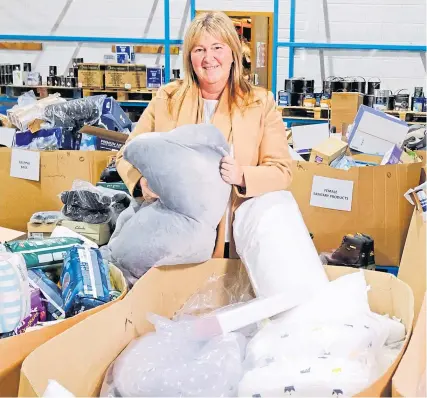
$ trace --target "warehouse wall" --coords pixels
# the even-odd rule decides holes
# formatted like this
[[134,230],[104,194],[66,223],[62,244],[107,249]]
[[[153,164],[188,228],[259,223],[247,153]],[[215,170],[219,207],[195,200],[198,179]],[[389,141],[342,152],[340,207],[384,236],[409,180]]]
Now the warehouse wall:
[[[0,0],[0,33],[6,34],[69,35],[84,36],[135,37],[164,38],[163,0],[37,0]],[[416,44],[425,45],[426,19],[426,0],[296,0],[297,5],[296,22],[296,41],[313,42],[368,43],[385,44]],[[384,87],[393,90],[425,85],[426,61],[425,54],[400,52],[296,49],[295,75],[315,79],[320,84],[322,77],[361,75],[368,78],[377,76],[381,78]],[[25,52],[0,50],[0,63],[13,62],[30,62],[46,77],[48,65],[57,65],[59,73],[65,73],[73,57],[83,57],[86,62],[102,62],[103,55],[111,51],[111,44],[73,43],[45,43],[43,52]],[[196,8],[206,10],[273,11],[273,0],[196,0]],[[189,0],[170,0],[171,38],[181,38],[189,21]],[[289,0],[280,0],[279,17],[279,41],[289,40]],[[283,88],[283,82],[288,74],[288,48],[278,48],[278,89]],[[145,55],[139,54],[136,61],[150,65],[163,64],[163,57],[159,55]],[[180,68],[182,64],[180,56],[171,56],[171,68]]]

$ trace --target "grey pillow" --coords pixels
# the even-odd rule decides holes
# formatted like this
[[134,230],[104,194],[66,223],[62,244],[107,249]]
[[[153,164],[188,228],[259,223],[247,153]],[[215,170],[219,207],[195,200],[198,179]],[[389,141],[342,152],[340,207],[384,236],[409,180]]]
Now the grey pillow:
[[200,124],[182,126],[168,133],[145,133],[135,138],[127,144],[123,154],[124,158],[140,171],[147,180],[149,187],[161,198],[150,204],[145,203],[139,207],[132,207],[124,216],[127,220],[117,220],[121,227],[114,234],[109,244],[113,261],[121,268],[132,284],[153,266],[197,263],[207,261],[212,255],[216,238],[216,229],[225,212],[231,191],[231,186],[223,181],[220,174],[220,159],[229,153],[229,147],[222,133],[213,125]]

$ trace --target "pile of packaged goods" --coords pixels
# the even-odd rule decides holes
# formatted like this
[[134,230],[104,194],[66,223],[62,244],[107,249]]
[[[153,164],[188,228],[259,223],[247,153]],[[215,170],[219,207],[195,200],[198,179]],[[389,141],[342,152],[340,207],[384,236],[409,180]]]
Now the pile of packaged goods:
[[76,180],[69,191],[62,192],[60,196],[63,204],[62,211],[46,211],[33,214],[28,224],[28,239],[8,241],[0,245],[0,330],[2,339],[46,326],[109,302],[119,297],[122,289],[110,272],[114,265],[103,259],[99,247],[108,243],[117,218],[121,212],[129,206],[130,198],[126,193],[101,187],[96,187],[87,182]]
[[110,276],[110,265],[103,260],[98,249],[86,245],[84,240],[74,237],[59,237],[37,240],[21,240],[4,243],[0,256],[0,338],[4,338],[38,329],[109,302],[120,296],[121,292],[117,291],[113,280]]
[[[68,101],[64,99],[57,93],[41,99],[36,98],[32,90],[18,97],[18,104],[7,111],[7,118],[3,116],[0,121],[4,127],[14,129],[10,142],[2,145],[24,149],[51,150],[119,150],[132,129],[132,122],[117,102],[112,98],[102,95],[91,96]],[[80,132],[82,126],[94,126],[118,134],[120,139],[102,137]],[[0,130],[0,145],[3,141],[1,135],[7,133]]]

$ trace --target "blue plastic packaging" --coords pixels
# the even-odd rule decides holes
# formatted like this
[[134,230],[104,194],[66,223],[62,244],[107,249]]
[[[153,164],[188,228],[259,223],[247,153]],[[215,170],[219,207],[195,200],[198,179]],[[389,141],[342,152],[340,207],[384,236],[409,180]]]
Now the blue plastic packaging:
[[68,251],[64,261],[63,271],[61,275],[62,297],[64,301],[64,309],[67,317],[75,315],[79,313],[101,305],[110,301],[110,296],[108,278],[109,278],[101,255],[98,249],[83,247],[73,247]]

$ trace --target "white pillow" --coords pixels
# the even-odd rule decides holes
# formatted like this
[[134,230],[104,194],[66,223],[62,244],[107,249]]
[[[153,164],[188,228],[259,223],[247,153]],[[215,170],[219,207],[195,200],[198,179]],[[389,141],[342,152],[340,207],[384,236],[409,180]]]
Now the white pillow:
[[305,224],[298,206],[292,194],[286,191],[278,191],[259,196],[246,201],[237,209],[233,226],[234,236],[237,252],[246,268],[255,292],[258,297],[267,297],[289,292],[289,296],[294,300],[295,295],[300,295],[302,300],[305,300],[322,287],[328,284],[328,278]]

